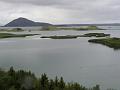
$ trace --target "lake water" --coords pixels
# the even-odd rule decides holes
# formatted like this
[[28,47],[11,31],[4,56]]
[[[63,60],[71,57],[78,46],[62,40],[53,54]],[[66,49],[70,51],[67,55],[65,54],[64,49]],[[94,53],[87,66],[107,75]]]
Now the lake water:
[[54,78],[52,77],[59,76],[63,76],[66,81],[72,81],[79,82],[79,83],[88,87],[98,84],[101,86],[102,90],[106,90],[108,88],[114,88],[120,90],[120,50],[115,50],[111,48],[98,44],[94,44],[86,42],[90,39],[86,37],[82,38],[62,40],[44,39],[39,38],[40,36],[49,35],[77,35],[92,32],[103,32],[107,34],[111,34],[113,38],[114,37],[120,37],[120,31],[118,30],[109,30],[103,31],[105,30],[99,31],[74,31],[70,30],[72,31],[44,31],[20,32],[23,33],[39,33],[42,35],[23,38],[15,38],[1,39],[0,42],[0,67],[7,69],[11,66],[13,66],[17,69],[21,69],[30,70],[36,74],[37,76],[43,73],[47,73],[49,77]]

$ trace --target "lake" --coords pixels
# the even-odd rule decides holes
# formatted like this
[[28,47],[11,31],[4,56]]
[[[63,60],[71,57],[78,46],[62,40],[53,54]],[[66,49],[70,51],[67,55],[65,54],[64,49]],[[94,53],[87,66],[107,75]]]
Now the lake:
[[72,81],[79,82],[79,83],[88,87],[98,84],[101,86],[102,90],[106,90],[108,88],[114,88],[120,90],[120,50],[115,50],[111,48],[98,44],[96,44],[88,43],[88,40],[92,38],[83,37],[75,39],[58,40],[48,39],[41,39],[40,36],[53,35],[79,35],[92,32],[101,32],[112,35],[112,37],[120,37],[120,30],[110,30],[82,31],[66,31],[62,30],[60,31],[46,31],[18,32],[21,33],[40,33],[41,35],[34,36],[30,36],[25,38],[13,38],[1,39],[0,42],[0,67],[7,69],[11,66],[14,66],[15,69],[19,69],[30,70],[36,74],[38,76],[42,74],[43,73],[47,73],[49,77],[53,78],[57,75],[58,76],[63,76],[66,81]]

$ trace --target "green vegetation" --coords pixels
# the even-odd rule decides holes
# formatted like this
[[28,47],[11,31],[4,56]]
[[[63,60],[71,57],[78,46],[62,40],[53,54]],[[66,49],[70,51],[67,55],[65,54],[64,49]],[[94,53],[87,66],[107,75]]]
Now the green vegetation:
[[37,34],[17,34],[5,33],[0,33],[0,38],[6,38],[19,37],[24,37],[28,36],[39,35]]
[[10,32],[20,32],[25,31],[21,28],[14,28],[9,30],[7,29],[0,29],[1,32],[5,32],[3,31]]
[[102,29],[96,26],[88,26],[87,29],[90,30],[105,30],[103,29]]
[[55,26],[43,26],[41,30],[46,31],[50,31],[57,30],[59,29]]
[[98,33],[88,33],[81,36],[84,37],[103,37],[110,36],[110,34]]
[[39,77],[41,78],[37,78],[30,70],[29,72],[22,70],[15,71],[12,66],[8,71],[3,71],[5,70],[0,69],[0,90],[100,90],[100,89],[99,85],[95,85],[97,86],[91,88],[87,88],[83,86],[78,83],[74,82],[68,83],[67,84],[64,80],[62,76],[60,79],[56,76],[55,79],[49,79],[47,75],[45,74],[43,74]]
[[60,28],[58,29],[67,30],[105,30],[100,28],[99,28],[96,26],[88,26],[86,27],[73,28]]
[[74,39],[78,37],[103,37],[110,36],[110,34],[98,33],[87,33],[89,34],[79,35],[72,35],[58,36],[43,36],[40,38],[45,38],[58,39]]
[[97,39],[92,39],[87,42],[90,42],[95,43],[99,43],[107,46],[111,48],[118,49],[120,49],[120,38],[117,38],[113,37],[115,38],[111,38]]
[[15,29],[7,30],[9,32],[20,32],[25,31],[21,28],[13,28]]
[[41,30],[45,31],[46,29],[46,31],[59,30],[104,30],[100,28],[96,27],[98,26],[93,26],[81,27],[76,28],[78,27],[62,27],[50,26],[44,26],[44,28],[43,26]]
[[64,36],[43,36],[40,38],[45,38],[58,39],[74,39],[78,37],[76,34],[76,36],[74,35],[68,35]]

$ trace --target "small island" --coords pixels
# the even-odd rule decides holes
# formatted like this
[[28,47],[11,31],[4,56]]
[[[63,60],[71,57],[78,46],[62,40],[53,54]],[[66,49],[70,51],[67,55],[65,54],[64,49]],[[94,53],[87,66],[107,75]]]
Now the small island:
[[73,27],[64,28],[60,28],[58,29],[67,30],[79,30],[77,31],[81,30],[79,31],[90,30],[106,30],[101,28],[100,28],[96,26],[87,26],[85,27],[77,27],[79,28],[75,27],[77,28]]
[[65,36],[43,36],[40,38],[45,38],[58,39],[74,39],[80,36],[76,35],[77,36],[73,35],[67,35]]
[[58,36],[43,36],[40,38],[45,38],[58,39],[75,39],[79,37],[105,37],[110,36],[110,34],[98,33],[86,33],[88,34],[80,35],[72,35]]
[[6,33],[0,33],[0,39],[3,38],[7,38],[20,37],[24,37],[29,36],[40,35],[38,34],[18,34]]
[[21,28],[13,28],[15,29],[7,30],[7,32],[21,32],[25,31]]
[[89,30],[106,30],[101,28],[100,28],[96,26],[92,26],[78,27],[59,27],[52,25],[50,26],[43,26],[41,30],[44,31],[48,31],[61,30],[75,30],[79,31],[80,29],[80,31]]
[[88,33],[81,36],[84,37],[109,37],[110,35],[110,34],[98,33]]
[[92,39],[88,40],[88,42],[95,43],[97,43],[108,46],[108,47],[116,49],[120,49],[120,38],[112,37],[114,38],[110,38],[98,39]]
[[14,28],[12,29],[0,29],[0,32],[21,32],[26,31],[21,28]]

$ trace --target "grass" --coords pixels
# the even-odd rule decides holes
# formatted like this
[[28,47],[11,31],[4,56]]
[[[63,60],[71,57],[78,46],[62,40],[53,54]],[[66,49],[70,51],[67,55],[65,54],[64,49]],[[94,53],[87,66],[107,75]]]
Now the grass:
[[94,39],[88,40],[88,42],[97,43],[108,46],[108,47],[116,49],[120,49],[120,38],[113,37],[115,38],[110,38],[98,39]]
[[98,33],[88,33],[81,36],[86,37],[103,37],[110,36],[110,34]]
[[17,34],[5,33],[0,33],[0,38],[6,38],[19,37],[24,37],[28,36],[39,35],[37,34]]
[[40,38],[45,38],[58,39],[74,39],[78,37],[103,37],[110,36],[110,34],[98,33],[87,33],[89,34],[79,35],[72,35],[58,36],[43,36]]
[[84,30],[104,30],[100,28],[99,28],[96,26],[86,26],[88,27],[83,27],[73,28],[69,27],[71,28],[60,28],[58,29],[69,30],[79,30],[77,31],[81,30],[79,31]]
[[59,29],[55,26],[43,26],[41,30],[44,31],[52,31],[57,30]]
[[11,30],[7,30],[7,32],[20,32],[25,31],[21,28],[15,28]]
[[78,37],[76,34],[76,36],[74,35],[68,35],[64,36],[43,36],[40,38],[45,38],[58,39],[74,39]]
[[5,31],[8,32],[21,32],[25,31],[21,28],[14,28],[10,30],[6,29],[0,29],[1,32]]
[[80,27],[63,27],[49,26],[44,26],[44,28],[43,26],[41,30],[45,31],[49,31],[60,30],[79,30],[77,31],[81,30],[79,31],[86,30],[103,30],[103,29],[96,27],[98,26],[94,26]]

